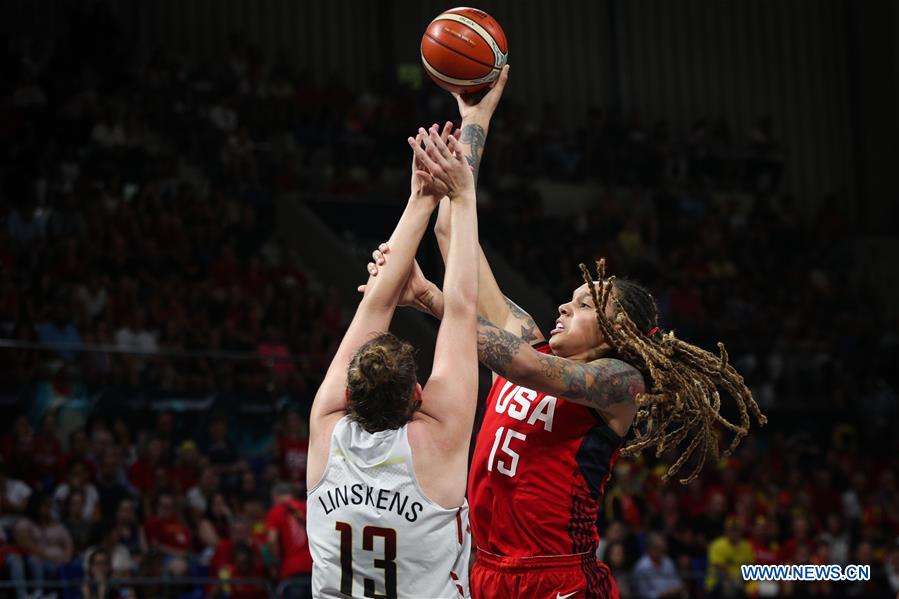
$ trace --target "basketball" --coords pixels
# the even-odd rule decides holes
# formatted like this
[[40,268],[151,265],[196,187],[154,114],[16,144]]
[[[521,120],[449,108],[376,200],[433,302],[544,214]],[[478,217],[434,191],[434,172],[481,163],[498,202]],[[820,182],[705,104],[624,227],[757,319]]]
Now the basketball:
[[507,60],[508,48],[505,33],[497,21],[485,12],[474,8],[460,7],[443,12],[428,25],[422,38],[421,53],[423,67],[430,78],[441,87],[451,92],[466,94],[476,92],[489,86],[499,75]]

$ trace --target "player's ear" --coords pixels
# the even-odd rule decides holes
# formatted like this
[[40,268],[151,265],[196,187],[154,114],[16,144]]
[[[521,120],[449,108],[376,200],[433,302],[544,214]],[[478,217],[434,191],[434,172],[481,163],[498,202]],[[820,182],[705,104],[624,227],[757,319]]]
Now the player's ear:
[[421,401],[423,392],[423,389],[420,383],[416,382],[415,386],[413,390],[413,399],[416,401]]

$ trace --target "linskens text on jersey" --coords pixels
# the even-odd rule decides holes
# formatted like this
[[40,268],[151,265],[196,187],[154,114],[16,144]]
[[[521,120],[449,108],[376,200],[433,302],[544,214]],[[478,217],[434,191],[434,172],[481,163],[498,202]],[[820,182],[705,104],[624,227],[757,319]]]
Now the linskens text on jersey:
[[391,511],[404,518],[411,523],[415,522],[423,509],[423,505],[417,501],[411,501],[409,496],[387,489],[376,489],[360,483],[327,489],[325,496],[319,496],[318,500],[327,514],[349,505],[358,506],[363,505],[382,511]]

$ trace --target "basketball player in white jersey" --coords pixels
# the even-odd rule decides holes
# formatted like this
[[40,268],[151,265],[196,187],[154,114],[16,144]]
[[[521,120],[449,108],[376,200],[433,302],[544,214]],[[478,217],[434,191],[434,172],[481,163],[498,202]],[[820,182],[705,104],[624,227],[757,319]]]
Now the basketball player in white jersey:
[[[477,398],[477,360],[476,327],[478,243],[473,173],[460,151],[460,146],[448,127],[441,135],[420,129],[417,137],[408,140],[413,149],[412,195],[389,241],[391,265],[368,279],[362,300],[315,397],[311,412],[307,483],[309,489],[307,526],[313,560],[313,593],[316,598],[368,597],[429,599],[468,597],[468,565],[470,538],[465,497],[468,451]],[[451,201],[452,234],[444,281],[445,313],[437,337],[432,373],[423,389],[416,380],[412,347],[386,332],[433,210],[445,194]]]

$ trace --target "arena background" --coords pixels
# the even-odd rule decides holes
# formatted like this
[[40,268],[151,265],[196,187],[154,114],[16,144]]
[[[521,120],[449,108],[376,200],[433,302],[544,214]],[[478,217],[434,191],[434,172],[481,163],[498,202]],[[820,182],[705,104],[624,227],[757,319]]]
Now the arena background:
[[[236,520],[248,524],[256,547],[265,539],[265,511],[276,481],[303,481],[304,422],[312,395],[354,307],[369,252],[389,235],[408,191],[408,133],[458,116],[453,99],[426,79],[417,58],[421,32],[448,5],[430,1],[91,1],[9,0],[0,7],[0,266],[0,547],[5,575],[0,590],[21,598],[36,569],[46,574],[48,593],[81,597],[86,557],[98,543],[115,550],[123,596],[270,596],[280,585],[255,552],[238,567],[221,557]],[[661,531],[689,596],[896,596],[899,591],[899,429],[896,424],[899,152],[899,6],[889,1],[620,0],[539,2],[480,2],[503,26],[510,42],[511,79],[491,128],[479,182],[481,238],[505,292],[547,328],[579,279],[577,263],[606,255],[613,272],[642,280],[660,301],[663,327],[708,348],[723,340],[771,423],[752,432],[735,457],[706,467],[702,479],[688,486],[658,481],[670,456],[618,463],[601,518],[601,557],[610,564],[625,597],[644,596],[638,567],[652,531]],[[761,563],[871,563],[870,583],[752,586],[709,573],[709,548],[733,517]],[[181,571],[153,538],[159,497],[174,494],[174,520],[189,536]],[[401,310],[394,330],[420,348],[420,377],[426,377],[437,325],[417,313]],[[60,549],[33,565],[16,523],[31,520],[55,533]],[[440,257],[430,236],[419,254],[425,274],[440,280]],[[38,514],[43,493],[50,498],[50,513]],[[119,509],[130,496],[137,513]]]

